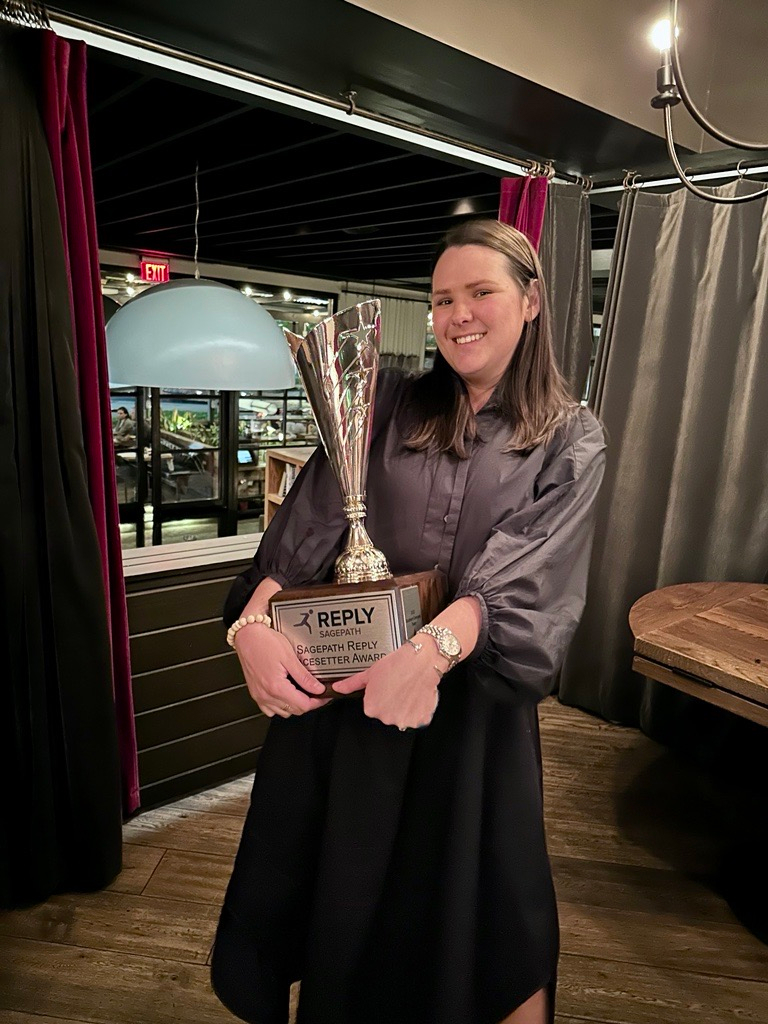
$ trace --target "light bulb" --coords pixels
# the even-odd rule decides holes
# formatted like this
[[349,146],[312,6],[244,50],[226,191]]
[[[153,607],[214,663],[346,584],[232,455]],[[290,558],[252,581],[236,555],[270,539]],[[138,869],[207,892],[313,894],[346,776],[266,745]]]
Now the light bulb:
[[[650,35],[651,40],[656,49],[662,52],[669,51],[672,45],[671,24],[669,19],[664,19],[659,21],[654,25]],[[679,28],[676,32],[676,36],[679,36]]]
[[129,285],[126,289],[127,294],[131,297],[133,297],[136,293],[136,289]]
[[289,302],[292,298],[291,292],[287,290],[285,290],[282,294],[283,299]]
[[135,281],[135,276],[134,274],[130,272],[126,274],[126,280],[129,284]]
[[248,284],[242,288],[242,292],[245,296],[250,297],[253,295],[253,290]]

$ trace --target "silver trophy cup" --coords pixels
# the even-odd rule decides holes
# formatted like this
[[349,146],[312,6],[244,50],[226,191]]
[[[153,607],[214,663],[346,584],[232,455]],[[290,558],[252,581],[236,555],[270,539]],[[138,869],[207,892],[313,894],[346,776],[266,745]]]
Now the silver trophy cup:
[[288,331],[284,331],[301,376],[325,451],[342,493],[345,514],[350,524],[346,547],[335,563],[335,579],[337,583],[356,583],[388,579],[391,575],[385,556],[374,547],[364,527],[367,470],[379,358],[381,323],[381,303],[375,298],[344,310],[322,321],[303,338]]
[[269,602],[274,626],[292,642],[302,663],[319,679],[330,681],[361,671],[402,644],[439,610],[445,598],[445,578],[437,571],[413,573],[393,578],[385,556],[375,548],[365,529],[367,471],[380,348],[381,306],[379,300],[368,300],[319,322],[304,338],[285,331],[309,400],[327,457],[339,486],[349,529],[346,545],[335,564],[335,582],[283,590]]

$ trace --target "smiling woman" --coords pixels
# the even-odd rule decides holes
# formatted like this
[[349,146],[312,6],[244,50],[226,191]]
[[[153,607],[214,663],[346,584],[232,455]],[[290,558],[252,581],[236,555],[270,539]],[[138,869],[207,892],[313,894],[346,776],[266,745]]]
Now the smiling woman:
[[501,379],[521,338],[526,325],[538,315],[540,306],[538,280],[531,281],[523,289],[510,274],[506,257],[501,253],[480,245],[471,244],[447,249],[437,262],[434,273],[435,290],[433,294],[433,326],[438,347],[444,358],[465,383],[473,411],[480,409]]
[[435,256],[433,275],[433,329],[438,349],[433,370],[413,383],[410,404],[414,423],[408,434],[408,445],[417,451],[432,449],[468,458],[476,434],[475,415],[492,397],[512,432],[504,451],[526,451],[551,439],[555,431],[577,408],[559,369],[554,355],[548,306],[539,259],[525,235],[510,226],[488,220],[475,220],[459,225],[447,233]]

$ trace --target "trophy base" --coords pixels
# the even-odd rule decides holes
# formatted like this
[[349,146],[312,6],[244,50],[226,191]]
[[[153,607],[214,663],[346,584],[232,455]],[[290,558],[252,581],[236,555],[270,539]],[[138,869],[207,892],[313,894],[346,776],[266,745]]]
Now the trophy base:
[[[429,571],[399,575],[383,581],[349,584],[317,584],[301,588],[290,588],[279,592],[269,601],[273,626],[291,641],[300,660],[315,677],[327,684],[363,670],[401,645],[445,606],[447,598],[447,579],[441,571]],[[327,686],[326,696],[340,696]]]

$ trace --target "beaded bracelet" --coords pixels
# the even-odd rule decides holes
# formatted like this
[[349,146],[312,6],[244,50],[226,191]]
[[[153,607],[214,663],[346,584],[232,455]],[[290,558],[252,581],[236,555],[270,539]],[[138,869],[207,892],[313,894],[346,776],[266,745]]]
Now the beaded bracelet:
[[253,615],[248,615],[240,618],[233,623],[229,628],[227,634],[227,642],[231,647],[235,648],[235,637],[238,631],[246,625],[255,624],[263,624],[271,628],[272,621],[269,615],[260,613]]

